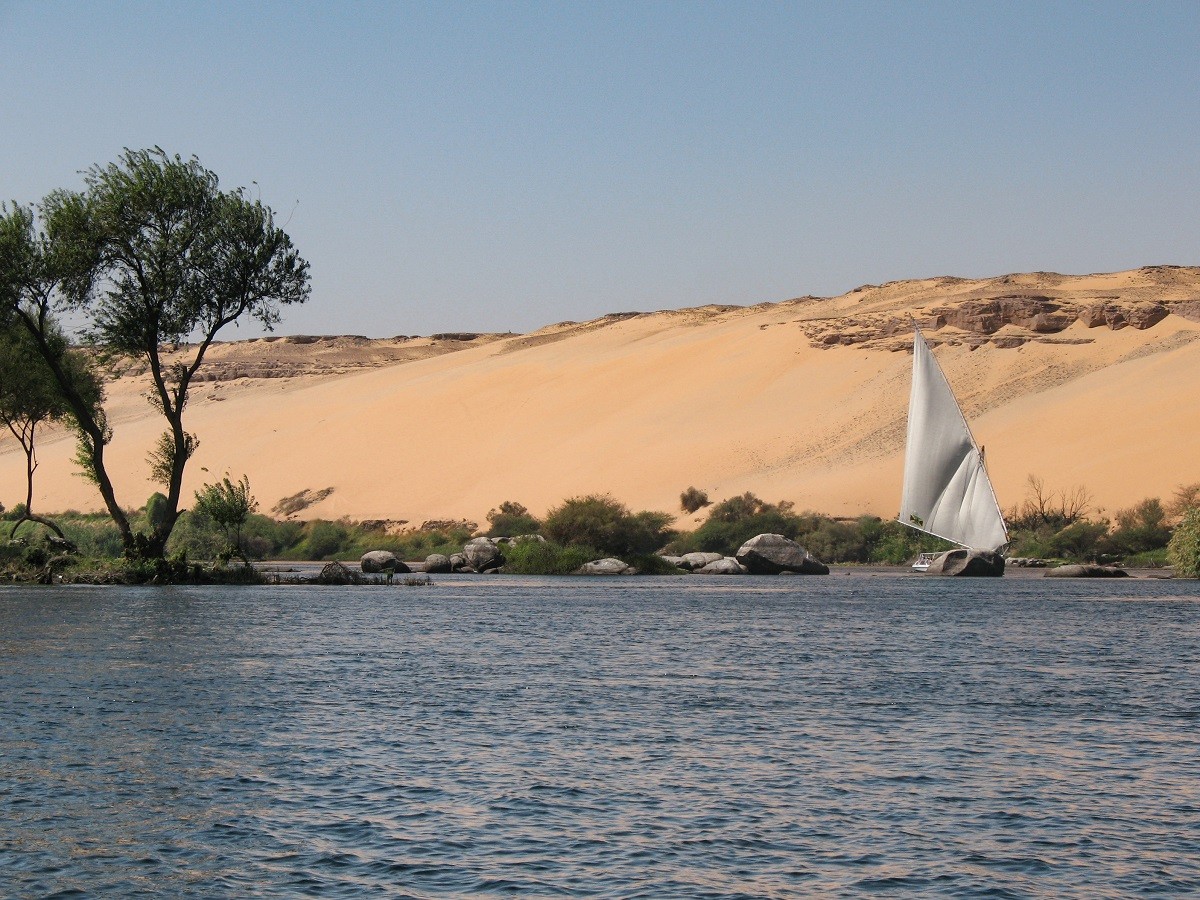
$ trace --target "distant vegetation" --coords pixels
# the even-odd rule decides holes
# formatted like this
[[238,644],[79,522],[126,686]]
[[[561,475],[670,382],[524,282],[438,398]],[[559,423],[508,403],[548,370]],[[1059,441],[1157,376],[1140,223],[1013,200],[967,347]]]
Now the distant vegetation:
[[[505,547],[506,571],[529,574],[567,574],[593,559],[616,555],[645,573],[673,570],[656,555],[704,551],[733,555],[747,539],[761,533],[778,533],[795,540],[824,562],[846,564],[904,564],[920,552],[948,549],[950,545],[892,521],[869,516],[841,520],[813,512],[797,512],[789,501],[769,502],[749,492],[712,504],[706,519],[695,531],[672,531],[669,513],[632,510],[609,496],[591,495],[568,499],[538,520],[522,503],[506,500],[488,513],[488,536],[541,535],[545,540],[518,541]],[[199,491],[194,507],[181,513],[171,536],[166,561],[140,563],[147,578],[191,572],[198,562],[224,561],[235,555],[251,559],[304,560],[355,560],[368,550],[390,550],[402,559],[420,561],[432,553],[455,554],[477,532],[467,522],[394,532],[375,522],[279,520],[255,513],[248,481],[226,478]],[[1077,562],[1096,562],[1138,566],[1174,565],[1178,575],[1200,576],[1200,483],[1180,487],[1168,501],[1150,497],[1106,518],[1093,511],[1087,491],[1052,492],[1031,476],[1027,497],[1007,513],[1011,540],[1009,555]],[[0,515],[8,524],[0,534],[16,525],[17,542],[0,546],[0,571],[29,578],[57,559],[60,565],[100,570],[112,566],[125,550],[121,533],[107,515],[68,511],[55,517],[64,537],[79,549],[68,561],[44,524],[26,519],[23,503]],[[131,528],[148,531],[163,513],[164,497],[155,493],[143,509],[126,512]]]

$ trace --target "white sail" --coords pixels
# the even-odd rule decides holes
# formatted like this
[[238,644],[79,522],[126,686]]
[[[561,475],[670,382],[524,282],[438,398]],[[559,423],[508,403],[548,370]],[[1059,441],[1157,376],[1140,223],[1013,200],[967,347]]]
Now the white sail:
[[948,382],[919,330],[914,339],[913,381],[910,399],[902,502],[899,520],[905,524],[968,548],[979,550],[1001,550],[1008,542],[1006,527],[980,453]]

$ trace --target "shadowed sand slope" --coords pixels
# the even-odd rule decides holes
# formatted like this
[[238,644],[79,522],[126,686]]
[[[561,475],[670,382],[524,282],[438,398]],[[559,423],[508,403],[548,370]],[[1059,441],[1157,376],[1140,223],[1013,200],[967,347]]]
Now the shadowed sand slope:
[[[407,521],[464,518],[479,522],[501,500],[519,500],[538,514],[569,495],[604,491],[635,507],[677,511],[679,492],[694,484],[715,500],[746,491],[838,515],[894,515],[899,499],[913,318],[923,325],[982,445],[1003,506],[1020,501],[1030,472],[1055,489],[1085,484],[1108,511],[1200,479],[1194,446],[1200,441],[1200,269],[1153,267],[1124,273],[1075,277],[1041,273],[982,280],[940,278],[861,288],[842,297],[801,299],[747,308],[720,307],[609,316],[589,323],[561,323],[524,336],[460,335],[430,339],[325,339],[329,345],[255,341],[221,345],[207,381],[196,388],[187,426],[201,438],[185,493],[226,472],[248,475],[264,510],[301,491],[334,490],[299,515]],[[122,501],[137,506],[156,488],[145,479],[145,455],[162,429],[144,398],[145,378],[133,372],[109,386],[115,436],[109,456]],[[37,498],[42,510],[100,508],[92,488],[72,473],[70,439],[48,433],[40,451]],[[10,440],[0,447],[0,498],[10,505],[23,496],[21,456]]]

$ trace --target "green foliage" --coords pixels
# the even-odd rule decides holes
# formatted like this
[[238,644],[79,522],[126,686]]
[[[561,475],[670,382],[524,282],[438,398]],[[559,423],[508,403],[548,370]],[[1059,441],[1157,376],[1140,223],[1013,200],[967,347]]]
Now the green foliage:
[[1115,516],[1115,527],[1104,542],[1104,551],[1122,558],[1166,548],[1171,536],[1171,530],[1166,524],[1167,513],[1158,497],[1146,499],[1132,507],[1119,511]]
[[526,507],[518,502],[510,501],[504,501],[498,508],[490,510],[486,516],[490,526],[486,534],[493,537],[512,537],[521,535],[538,533],[541,528],[541,523],[531,515]]
[[1175,575],[1179,577],[1194,578],[1200,577],[1200,507],[1192,506],[1184,512],[1180,523],[1176,528],[1167,548],[1167,557],[1174,568]]
[[250,514],[257,510],[258,504],[251,494],[248,476],[243,476],[239,481],[233,481],[227,473],[220,482],[205,485],[195,493],[195,511],[200,515],[205,516],[221,527],[234,532],[230,545],[232,552],[247,559],[241,540],[242,528]]
[[800,516],[792,512],[793,505],[786,500],[776,504],[767,503],[750,492],[721,502],[712,507],[706,521],[695,531],[672,543],[671,548],[676,552],[704,551],[733,555],[742,544],[758,534],[773,533],[796,540],[805,525]]
[[683,511],[690,514],[695,512],[702,508],[711,504],[707,493],[694,487],[689,487],[680,494],[680,506]]
[[571,545],[595,548],[604,556],[612,555],[621,557],[632,554],[649,553],[662,546],[671,534],[667,529],[673,518],[667,513],[648,511],[633,513],[623,504],[608,496],[592,495],[568,499],[548,513],[543,524],[544,531],[551,540],[563,546]]
[[214,484],[205,484],[195,495],[195,511],[206,515],[219,525],[226,528],[240,528],[251,513],[257,510],[258,504],[251,494],[248,477],[244,476],[235,482],[226,474],[222,480]]
[[[161,557],[176,519],[184,468],[197,443],[181,426],[191,384],[215,336],[225,327],[244,319],[255,319],[269,329],[278,321],[280,306],[304,302],[309,295],[308,264],[297,255],[287,234],[275,226],[272,211],[240,190],[221,191],[216,175],[193,158],[186,160],[157,149],[124,152],[117,162],[85,171],[83,192],[54,191],[39,204],[40,229],[31,208],[0,209],[0,321],[18,320],[34,340],[72,414],[81,443],[78,458],[85,476],[95,482],[131,556]],[[146,361],[152,383],[149,397],[171,427],[150,452],[151,473],[166,487],[167,507],[151,535],[136,535],[116,497],[104,463],[104,448],[111,436],[99,399],[92,405],[67,366],[57,364],[52,339],[52,312],[67,309],[102,358],[136,357]],[[179,344],[190,339],[191,354],[167,361],[162,348]]]
[[169,431],[163,433],[147,456],[151,477],[157,484],[170,485],[177,458],[181,450],[184,462],[194,454],[199,445],[199,441],[194,435],[185,432],[182,447],[178,451],[173,435]]
[[[70,410],[58,389],[51,369],[29,331],[18,323],[12,322],[0,330],[0,420],[20,439],[19,431],[28,429],[31,443],[34,428],[41,423],[63,419]],[[60,361],[66,353],[66,342],[57,326],[50,326],[47,330],[50,352]]]
[[528,575],[569,575],[578,569],[587,562],[604,557],[606,554],[593,548],[575,545],[565,547],[552,541],[521,541],[507,546],[504,551],[505,559],[504,572]]
[[148,499],[145,508],[146,518],[149,524],[153,528],[159,528],[167,513],[168,505],[168,500],[161,492],[155,492]]

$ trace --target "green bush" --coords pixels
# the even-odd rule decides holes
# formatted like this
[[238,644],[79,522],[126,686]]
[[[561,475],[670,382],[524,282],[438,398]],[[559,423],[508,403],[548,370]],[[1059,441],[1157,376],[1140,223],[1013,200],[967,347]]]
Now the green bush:
[[742,544],[758,534],[773,533],[795,540],[807,524],[792,511],[792,503],[785,501],[775,504],[767,503],[750,492],[721,502],[712,507],[705,522],[691,534],[681,536],[669,546],[673,552],[682,553],[698,551],[719,553],[732,556]]
[[1115,516],[1115,527],[1104,542],[1103,551],[1122,558],[1166,548],[1171,536],[1171,530],[1166,524],[1167,513],[1158,497],[1146,499],[1132,507],[1118,512]]
[[608,555],[589,547],[575,545],[566,547],[551,541],[522,541],[511,544],[504,548],[505,561],[504,570],[509,573],[532,575],[569,575],[585,563]]
[[500,504],[499,508],[490,510],[486,516],[490,526],[487,532],[487,536],[498,537],[502,536],[509,537],[537,533],[541,530],[541,523],[529,513],[528,509],[522,504],[512,501],[506,501]]
[[670,535],[668,527],[673,518],[667,513],[648,511],[633,513],[623,504],[608,496],[592,495],[569,499],[548,513],[543,526],[546,536],[559,545],[591,547],[601,551],[601,556],[623,556],[635,554],[650,553],[663,545]]
[[1175,575],[1180,577],[1195,578],[1200,577],[1200,508],[1193,507],[1186,510],[1168,545],[1167,556],[1174,569]]

